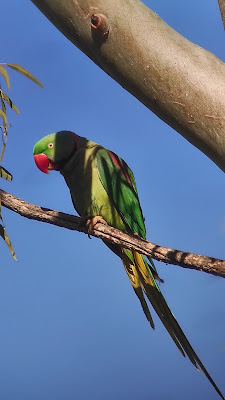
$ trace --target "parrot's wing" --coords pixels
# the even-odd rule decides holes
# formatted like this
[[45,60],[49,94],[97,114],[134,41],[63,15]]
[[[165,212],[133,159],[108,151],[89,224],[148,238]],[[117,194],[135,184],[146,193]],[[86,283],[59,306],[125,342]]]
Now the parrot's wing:
[[[96,155],[97,167],[100,179],[103,186],[114,205],[117,211],[120,215],[129,232],[137,233],[142,238],[146,239],[146,232],[142,210],[140,204],[135,181],[133,173],[124,160],[112,152],[104,148],[98,150]],[[156,279],[163,282],[159,277],[155,266],[152,259],[148,256],[147,257],[151,265],[148,265]]]
[[122,219],[127,228],[127,230],[137,234],[143,238],[147,237],[144,223],[144,219],[141,208],[137,192],[137,190],[133,174],[130,169],[124,161],[114,153],[106,149],[102,148],[96,153],[97,166],[101,182],[108,195]]

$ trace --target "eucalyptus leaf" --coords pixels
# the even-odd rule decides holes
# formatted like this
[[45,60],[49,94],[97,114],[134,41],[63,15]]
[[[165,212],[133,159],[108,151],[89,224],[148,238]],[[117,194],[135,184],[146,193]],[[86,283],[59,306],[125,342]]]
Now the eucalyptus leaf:
[[6,243],[9,248],[10,251],[13,258],[17,261],[17,259],[15,255],[15,252],[13,248],[10,240],[5,230],[4,226],[0,224],[0,235]]
[[9,77],[7,70],[1,65],[0,66],[0,74],[2,75],[6,82],[8,90],[10,88]]
[[27,70],[23,67],[17,64],[13,63],[6,63],[7,66],[24,75],[28,78],[30,79],[41,87],[43,88],[43,86],[40,81],[36,78]]
[[18,114],[19,114],[19,110],[18,109],[8,96],[3,92],[1,90],[1,96],[3,100],[5,100],[8,105]]
[[7,120],[6,113],[4,111],[0,110],[0,117],[4,118],[3,119],[3,122],[6,127],[7,124]]
[[13,177],[12,176],[4,167],[0,166],[0,177],[3,177],[1,178],[5,179],[9,181],[12,181]]
[[[6,108],[2,95],[2,91],[0,91],[1,104],[2,106],[2,110],[6,115]],[[3,126],[6,127],[6,123],[5,125],[4,120],[3,121]]]
[[4,142],[3,145],[0,157],[0,163],[2,159],[5,151],[6,145]]

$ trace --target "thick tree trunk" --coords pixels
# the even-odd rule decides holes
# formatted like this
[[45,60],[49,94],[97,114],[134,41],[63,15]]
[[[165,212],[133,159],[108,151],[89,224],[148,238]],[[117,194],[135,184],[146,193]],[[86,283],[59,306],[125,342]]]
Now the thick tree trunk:
[[[225,172],[225,64],[212,54],[187,40],[171,28],[153,12],[138,0],[31,0],[64,35],[86,54],[102,69],[168,124],[174,128],[190,142],[197,147],[216,163]],[[91,93],[94,100],[100,93]]]

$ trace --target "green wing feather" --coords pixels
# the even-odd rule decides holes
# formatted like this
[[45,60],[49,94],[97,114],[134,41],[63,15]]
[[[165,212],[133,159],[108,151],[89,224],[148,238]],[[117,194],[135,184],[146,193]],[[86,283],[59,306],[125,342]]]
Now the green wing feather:
[[144,239],[146,237],[146,233],[143,216],[137,192],[136,186],[132,172],[124,161],[119,157],[106,149],[102,148],[96,153],[97,165],[100,179],[109,197],[113,202],[122,219],[125,224],[128,231],[135,232]]
[[[118,156],[114,153],[102,147],[96,154],[97,166],[101,182],[109,197],[113,202],[115,207],[120,215],[126,227],[128,232],[130,231],[137,234],[144,239],[146,238],[146,232],[142,210],[141,208],[134,176],[131,170],[123,159]],[[161,281],[158,276],[156,268],[151,258],[147,257],[151,265],[150,267],[146,262],[148,268],[153,274],[155,278]]]

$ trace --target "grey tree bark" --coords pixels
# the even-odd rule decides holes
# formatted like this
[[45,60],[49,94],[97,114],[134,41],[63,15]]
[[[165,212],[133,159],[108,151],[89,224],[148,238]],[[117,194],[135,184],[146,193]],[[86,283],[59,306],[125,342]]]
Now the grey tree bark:
[[220,10],[223,23],[224,27],[225,30],[225,1],[223,0],[218,0],[218,2]]
[[163,120],[214,161],[225,172],[225,64],[211,53],[192,43],[171,28],[146,6],[138,0],[31,0],[62,33],[101,68],[122,86],[136,97]]
[[[169,264],[179,265],[184,268],[194,269],[225,278],[225,260],[221,260],[205,256],[168,248],[155,244],[143,239],[136,235],[130,235],[112,227],[98,222],[91,230],[90,234],[111,243],[116,244],[129,249],[137,251],[142,254],[147,255],[159,261]],[[18,213],[23,217],[47,223],[88,234],[87,230],[91,222],[88,218],[85,225],[78,216],[66,214],[58,211],[48,209],[31,204],[0,189],[0,204],[14,212]]]

